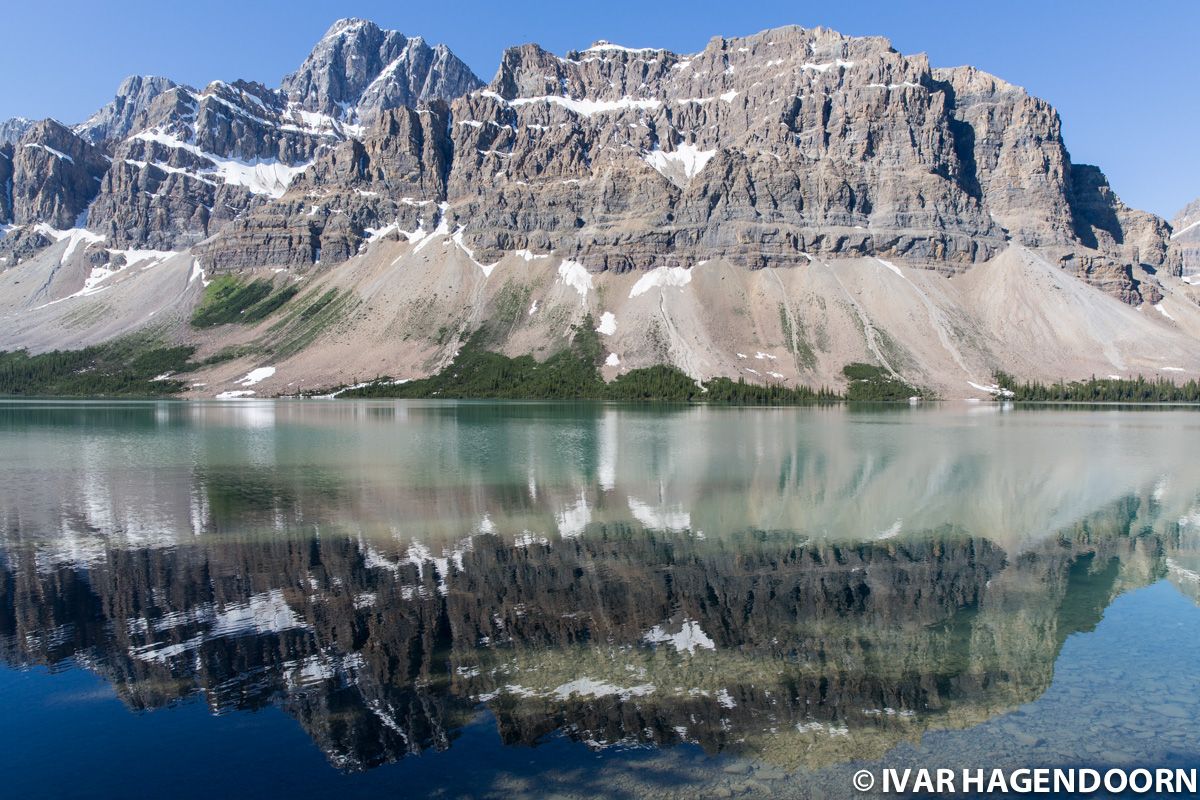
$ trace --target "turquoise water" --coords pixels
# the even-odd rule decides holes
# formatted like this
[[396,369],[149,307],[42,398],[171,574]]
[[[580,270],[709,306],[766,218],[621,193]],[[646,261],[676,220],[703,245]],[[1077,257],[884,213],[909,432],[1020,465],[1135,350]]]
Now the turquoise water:
[[854,796],[849,777],[861,767],[1200,766],[1200,459],[1200,417],[1189,411],[1003,409],[993,405],[876,409],[656,409],[586,405],[388,402],[247,401],[232,403],[0,402],[0,767],[12,796],[135,797],[231,794],[450,796]]

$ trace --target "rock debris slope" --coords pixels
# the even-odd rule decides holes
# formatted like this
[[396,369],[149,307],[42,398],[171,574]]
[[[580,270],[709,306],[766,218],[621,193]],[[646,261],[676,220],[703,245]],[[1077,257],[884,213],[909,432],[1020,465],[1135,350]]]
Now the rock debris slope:
[[[153,322],[174,338],[214,349],[245,341],[284,364],[255,390],[264,394],[378,374],[418,376],[443,367],[472,330],[488,322],[500,350],[548,355],[588,313],[600,323],[608,374],[668,361],[698,378],[729,374],[760,382],[838,383],[843,364],[860,359],[947,394],[977,393],[997,368],[1041,378],[1199,372],[1200,311],[1182,270],[1194,260],[1187,211],[1173,224],[1123,205],[1097,167],[1071,163],[1055,109],[1020,88],[970,67],[932,69],[924,55],[902,55],[885,39],[788,26],[741,38],[716,37],[694,55],[600,43],[560,57],[532,44],[507,49],[487,86],[447,49],[351,18],[335,23],[278,90],[248,81],[214,82],[200,91],[160,78],[130,78],[111,103],[73,130],[53,122],[4,124],[0,147],[0,221],[13,227],[0,244],[0,348],[79,347],[147,324],[113,308],[173,309]],[[275,322],[196,333],[185,322],[213,273],[301,284],[306,297],[333,290],[341,300],[337,321],[286,342]],[[205,391],[260,365],[243,358],[214,369]],[[154,271],[177,270],[170,292],[148,279]],[[129,271],[130,254],[157,253],[150,266]]]

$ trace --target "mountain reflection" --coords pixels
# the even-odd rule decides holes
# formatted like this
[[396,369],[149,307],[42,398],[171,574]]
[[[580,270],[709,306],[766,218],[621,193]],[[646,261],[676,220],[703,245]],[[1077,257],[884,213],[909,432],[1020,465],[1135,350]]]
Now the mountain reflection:
[[1034,699],[1047,688],[1064,638],[1094,626],[1114,596],[1165,577],[1196,598],[1200,478],[1178,431],[1191,418],[1171,415],[1011,414],[1004,418],[917,412],[854,415],[843,410],[650,412],[596,406],[248,403],[0,407],[0,436],[9,458],[1,483],[0,656],[10,665],[77,663],[104,675],[131,709],[155,709],[201,692],[214,712],[279,705],[298,720],[338,768],[361,769],[452,745],[458,732],[486,707],[505,743],[533,745],[556,731],[591,747],[699,745],[709,752],[747,753],[785,767],[873,757],[928,730],[970,726]]

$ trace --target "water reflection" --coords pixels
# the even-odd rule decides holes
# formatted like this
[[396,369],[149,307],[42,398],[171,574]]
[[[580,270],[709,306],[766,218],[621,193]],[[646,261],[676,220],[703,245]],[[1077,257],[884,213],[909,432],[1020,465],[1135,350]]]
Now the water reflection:
[[795,411],[629,410],[602,406],[256,403],[0,406],[0,523],[0,656],[10,665],[79,663],[104,675],[131,709],[155,709],[201,691],[213,711],[283,706],[340,769],[360,770],[429,750],[447,750],[484,705],[505,744],[534,744],[556,731],[592,749],[696,743],[707,752],[740,754],[790,769],[876,757],[929,731],[970,727],[1039,697],[1049,685],[1060,649],[1069,634],[1092,629],[1115,596],[1165,577],[1194,599],[1200,592],[1195,425],[1188,414],[1012,413],[982,416],[927,410],[854,414],[837,409]]

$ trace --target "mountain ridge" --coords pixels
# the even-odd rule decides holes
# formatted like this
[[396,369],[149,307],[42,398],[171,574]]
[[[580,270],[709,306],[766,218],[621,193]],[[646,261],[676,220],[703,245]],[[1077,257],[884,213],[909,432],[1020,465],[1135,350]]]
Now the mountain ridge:
[[[1090,371],[1193,370],[1187,342],[1200,333],[1191,286],[1181,278],[1186,250],[1164,219],[1124,206],[1098,168],[1071,162],[1054,108],[1012,84],[971,67],[932,68],[924,54],[902,55],[885,39],[789,26],[742,37],[715,37],[697,54],[603,43],[558,56],[532,43],[506,49],[491,83],[480,82],[448,49],[356,19],[336,21],[279,89],[248,81],[216,81],[199,91],[164,79],[128,78],[113,101],[75,129],[31,126],[0,155],[0,181],[18,190],[0,215],[12,228],[0,243],[1,348],[79,347],[146,326],[135,319],[80,325],[81,306],[133,299],[172,263],[187,279],[150,304],[175,316],[162,335],[214,348],[250,338],[267,354],[294,351],[274,332],[237,324],[201,336],[186,321],[211,275],[329,287],[356,310],[306,343],[305,380],[337,384],[373,362],[379,374],[422,376],[445,366],[475,328],[505,318],[496,347],[513,355],[561,346],[585,314],[620,316],[604,372],[610,378],[634,365],[673,363],[698,380],[720,375],[814,385],[840,382],[842,364],[864,359],[917,386],[986,386],[995,368],[1033,378],[1084,377]],[[871,276],[899,278],[914,305],[898,317],[896,297],[869,298]],[[1033,306],[1034,329],[1011,331],[1027,312],[988,299],[1012,275],[1011,296]],[[775,359],[787,357],[788,372],[741,363],[739,337]],[[1093,311],[1091,316],[1027,290],[1041,284]],[[725,297],[702,276],[713,270],[744,294]],[[33,295],[16,288],[18,268],[40,276]],[[151,266],[129,271],[130,254],[145,254]],[[341,336],[356,338],[355,352],[340,355]],[[1038,349],[1065,348],[1047,363]],[[1115,300],[1111,307],[1080,286]]]

